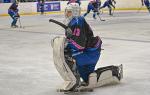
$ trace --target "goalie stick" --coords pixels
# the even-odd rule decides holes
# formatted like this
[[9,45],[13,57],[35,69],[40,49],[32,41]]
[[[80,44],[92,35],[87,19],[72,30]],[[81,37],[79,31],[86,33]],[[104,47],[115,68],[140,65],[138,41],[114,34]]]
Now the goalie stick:
[[68,28],[69,27],[64,24],[60,22],[53,19],[50,19],[49,22],[52,22],[59,25],[65,29],[66,29]]
[[59,25],[65,29],[66,30],[65,33],[66,36],[69,37],[72,35],[72,31],[69,27],[62,23],[53,19],[50,19],[49,22],[52,22]]

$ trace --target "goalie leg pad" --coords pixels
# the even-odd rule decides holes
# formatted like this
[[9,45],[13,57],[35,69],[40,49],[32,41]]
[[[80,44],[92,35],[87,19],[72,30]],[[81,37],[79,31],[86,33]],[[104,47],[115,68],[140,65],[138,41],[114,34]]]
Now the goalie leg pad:
[[112,66],[114,65],[100,68],[93,73],[92,72],[89,76],[89,83],[87,87],[89,88],[98,87],[105,85],[112,84],[120,83],[120,81],[123,77],[123,68],[122,64],[119,66]]
[[98,81],[97,82],[96,88],[97,87],[101,86],[115,83],[119,83],[119,79],[115,76],[112,75],[112,71],[111,70],[107,70],[107,71],[102,72]]
[[61,37],[57,37],[52,41],[53,51],[53,56],[54,64],[57,70],[61,76],[64,80],[65,81],[61,89],[65,90],[69,90],[71,89],[76,85],[77,81],[77,80],[73,73],[67,64],[65,60],[64,53],[65,38]]

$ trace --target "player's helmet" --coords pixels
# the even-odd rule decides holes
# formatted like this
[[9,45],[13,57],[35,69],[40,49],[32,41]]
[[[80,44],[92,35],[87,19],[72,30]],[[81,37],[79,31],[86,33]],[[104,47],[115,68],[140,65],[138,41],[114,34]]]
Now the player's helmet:
[[[81,9],[78,3],[70,3],[70,5],[69,3],[65,9],[65,17],[71,19],[74,17],[76,17],[80,16]],[[71,15],[68,15],[68,13],[71,13]]]

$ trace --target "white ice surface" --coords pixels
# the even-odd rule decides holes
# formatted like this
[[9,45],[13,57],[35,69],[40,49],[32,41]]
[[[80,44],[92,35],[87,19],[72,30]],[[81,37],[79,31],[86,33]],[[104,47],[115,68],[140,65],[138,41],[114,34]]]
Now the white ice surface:
[[[64,36],[64,29],[57,25],[47,21],[51,18],[58,20],[62,22],[64,18],[62,14],[58,15],[47,15],[21,16],[21,22],[24,29],[20,28],[14,29],[10,28],[11,18],[9,17],[0,17],[0,95],[64,95],[55,91],[60,86],[63,81],[58,73],[55,68],[53,62],[53,58],[52,49],[50,43],[51,39],[56,36]],[[106,14],[102,14],[102,18],[107,20],[104,22],[98,20],[100,19],[94,20],[91,13],[86,18],[87,22],[91,25],[95,35],[98,35],[102,38],[103,44],[102,48],[104,49],[102,52],[101,57],[97,64],[96,68],[102,66],[124,64],[124,77],[121,83],[117,85],[113,85],[96,88],[94,92],[76,93],[70,93],[70,95],[150,95],[150,16],[148,13],[140,12],[139,13],[133,12],[116,12],[112,18]]]

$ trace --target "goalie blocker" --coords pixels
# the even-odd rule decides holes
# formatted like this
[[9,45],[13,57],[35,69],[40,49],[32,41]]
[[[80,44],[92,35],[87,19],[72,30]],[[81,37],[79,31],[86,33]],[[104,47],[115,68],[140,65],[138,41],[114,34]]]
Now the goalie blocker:
[[58,91],[74,91],[86,89],[92,89],[96,87],[100,87],[101,86],[110,84],[119,83],[120,81],[123,77],[123,68],[122,64],[119,66],[111,66],[103,67],[99,68],[89,75],[89,78],[88,83],[84,83],[84,86],[83,83],[80,79],[78,72],[73,69],[74,68],[75,68],[75,61],[70,58],[68,58],[65,56],[65,52],[64,52],[66,40],[64,37],[55,37],[51,42],[51,44],[53,48],[53,57],[55,66],[57,70],[61,76],[64,80],[64,83],[61,88],[58,89]]

